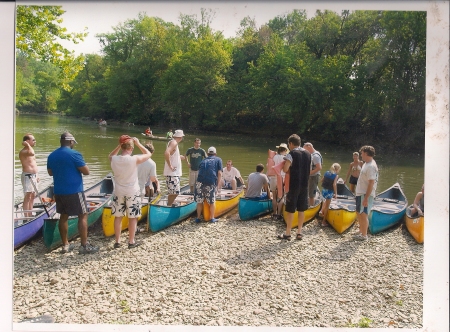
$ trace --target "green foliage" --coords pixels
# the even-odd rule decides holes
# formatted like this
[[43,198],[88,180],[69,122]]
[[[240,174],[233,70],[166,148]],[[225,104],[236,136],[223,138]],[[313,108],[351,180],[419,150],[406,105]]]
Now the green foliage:
[[[306,139],[349,143],[356,146],[369,143],[380,148],[389,146],[424,147],[425,100],[426,12],[360,11],[335,13],[331,11],[317,11],[315,16],[308,19],[305,11],[296,10],[277,17],[258,27],[254,18],[244,17],[235,38],[226,39],[210,27],[216,13],[202,8],[200,16],[180,14],[178,26],[140,12],[137,18],[120,23],[109,32],[97,36],[102,47],[102,56],[87,54],[84,66],[70,83],[73,89],[63,93],[58,106],[73,115],[122,120],[142,124],[174,126],[196,129],[235,132],[261,131],[270,136],[281,136],[294,131]],[[54,90],[55,84],[64,85],[64,68],[59,73],[59,83],[54,70],[49,67],[43,72],[36,63],[18,58],[17,86],[17,105],[23,107],[42,107],[48,110],[54,109],[59,97]],[[43,15],[49,20],[62,14],[61,7],[55,7],[52,14],[35,13],[36,18]],[[38,46],[20,49],[29,52]]]
[[73,52],[69,51],[60,44],[59,40],[68,40],[76,44],[83,40],[87,36],[87,32],[79,33],[68,33],[66,28],[59,26],[63,21],[61,17],[65,11],[61,9],[61,6],[30,6],[18,5],[16,19],[16,48],[18,53],[27,57],[50,63],[60,68],[59,77],[61,81],[60,83],[65,90],[70,90],[69,83],[83,67],[84,60],[83,56],[75,56]]

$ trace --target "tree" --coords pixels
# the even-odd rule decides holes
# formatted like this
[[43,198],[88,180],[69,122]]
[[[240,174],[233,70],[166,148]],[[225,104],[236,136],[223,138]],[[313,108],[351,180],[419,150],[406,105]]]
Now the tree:
[[63,88],[67,90],[70,89],[69,83],[83,67],[84,59],[82,55],[75,57],[74,52],[69,51],[60,44],[58,40],[69,40],[76,44],[83,40],[87,36],[87,32],[79,33],[68,33],[66,28],[59,26],[63,21],[61,17],[65,11],[61,9],[61,6],[28,6],[18,5],[16,19],[16,48],[18,54],[45,62],[49,62],[61,69],[59,75]]

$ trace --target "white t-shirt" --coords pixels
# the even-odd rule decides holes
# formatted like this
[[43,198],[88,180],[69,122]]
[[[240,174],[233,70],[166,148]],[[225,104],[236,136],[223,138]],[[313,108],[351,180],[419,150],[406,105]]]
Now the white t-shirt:
[[150,179],[150,177],[156,177],[156,164],[152,159],[148,159],[148,160],[142,163],[137,166],[138,180],[141,195],[145,195],[145,185],[149,185]]
[[231,167],[230,171],[228,171],[226,167],[224,169],[223,167],[222,178],[227,182],[231,182],[235,177],[240,178],[241,176],[240,172],[234,167]]
[[378,168],[375,159],[371,161],[363,164],[360,175],[358,179],[357,185],[355,190],[356,196],[360,196],[366,194],[367,188],[368,188],[369,180],[374,180],[373,188],[370,196],[375,196],[375,191],[377,187],[378,177]]
[[137,157],[128,155],[117,155],[112,157],[111,162],[111,167],[113,171],[114,175],[114,192],[116,196],[132,195],[139,191],[139,186],[137,172]]

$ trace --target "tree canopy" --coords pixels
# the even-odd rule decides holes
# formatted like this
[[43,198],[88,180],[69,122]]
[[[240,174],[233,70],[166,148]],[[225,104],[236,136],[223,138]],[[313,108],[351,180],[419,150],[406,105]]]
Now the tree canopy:
[[[41,50],[31,40],[42,37],[38,34],[33,37],[24,37],[27,30],[22,27],[21,42],[31,39],[18,55],[18,91],[17,106],[29,110],[46,111],[58,109],[74,116],[113,119],[145,125],[179,126],[184,128],[245,133],[255,131],[274,136],[295,132],[311,140],[359,144],[375,143],[387,146],[424,147],[425,100],[426,12],[390,11],[344,11],[337,13],[330,11],[317,11],[314,17],[308,19],[304,11],[296,10],[274,18],[259,27],[251,17],[244,18],[235,38],[227,38],[210,28],[215,12],[203,8],[200,19],[195,15],[180,15],[179,25],[140,13],[137,19],[130,19],[113,27],[111,32],[96,36],[102,48],[102,55],[87,55],[82,68],[72,80],[67,80],[74,89],[57,94],[54,86],[59,86],[66,76],[57,73],[62,67],[52,57],[48,47]],[[47,68],[45,76],[39,61],[48,61],[56,69]],[[51,22],[62,13],[60,9],[46,14]],[[45,11],[34,9],[35,16],[41,15]],[[29,21],[34,26],[53,26]],[[82,36],[69,33],[72,38],[79,40]],[[27,51],[29,56],[20,54]]]

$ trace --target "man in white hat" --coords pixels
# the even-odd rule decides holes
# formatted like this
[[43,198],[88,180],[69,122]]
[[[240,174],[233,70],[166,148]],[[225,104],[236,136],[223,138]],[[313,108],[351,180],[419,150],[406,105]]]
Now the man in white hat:
[[166,178],[166,184],[168,192],[168,205],[171,205],[173,201],[180,192],[180,178],[182,174],[182,165],[181,160],[185,160],[185,156],[181,155],[180,154],[178,145],[182,140],[184,136],[183,130],[177,129],[173,135],[173,139],[169,141],[166,149],[164,154],[165,162],[163,174]]

